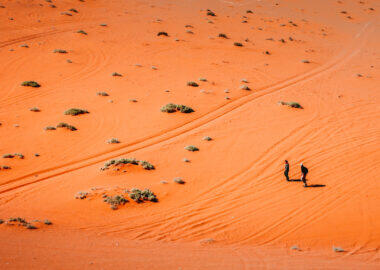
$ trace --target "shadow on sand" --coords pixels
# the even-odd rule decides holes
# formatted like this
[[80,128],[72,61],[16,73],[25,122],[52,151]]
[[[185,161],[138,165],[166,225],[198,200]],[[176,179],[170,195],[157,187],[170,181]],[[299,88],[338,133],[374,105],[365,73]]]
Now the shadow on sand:
[[[327,185],[321,184],[314,184],[310,185],[305,186],[307,187],[315,188],[318,187],[324,187]],[[301,179],[291,179],[287,182],[301,182]]]

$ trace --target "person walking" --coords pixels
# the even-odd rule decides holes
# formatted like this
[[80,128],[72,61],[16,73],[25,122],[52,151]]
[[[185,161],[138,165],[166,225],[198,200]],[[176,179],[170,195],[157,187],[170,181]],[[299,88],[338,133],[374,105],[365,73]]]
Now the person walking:
[[302,162],[301,165],[301,180],[304,184],[304,187],[307,187],[306,178],[307,172],[308,174],[308,170],[303,164]]
[[289,164],[287,160],[285,160],[285,165],[284,174],[286,178],[287,181],[290,181],[288,174],[289,172]]

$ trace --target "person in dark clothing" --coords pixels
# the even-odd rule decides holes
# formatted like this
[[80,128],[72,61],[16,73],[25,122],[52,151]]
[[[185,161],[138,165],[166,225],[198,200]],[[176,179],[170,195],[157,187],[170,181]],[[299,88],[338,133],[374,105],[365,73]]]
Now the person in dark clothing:
[[307,172],[308,174],[308,170],[304,165],[303,167],[303,163],[301,163],[301,171],[302,177],[301,175],[301,180],[304,184],[304,187],[307,187],[306,178]]
[[284,174],[286,178],[287,181],[291,181],[289,179],[288,172],[289,174],[289,164],[287,160],[285,160],[285,167]]

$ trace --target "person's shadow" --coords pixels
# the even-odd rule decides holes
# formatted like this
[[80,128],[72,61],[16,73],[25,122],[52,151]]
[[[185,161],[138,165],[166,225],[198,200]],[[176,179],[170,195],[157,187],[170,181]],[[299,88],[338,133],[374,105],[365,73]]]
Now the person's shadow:
[[[320,187],[324,187],[327,185],[321,184],[311,184],[313,185],[308,185],[305,187],[312,187],[310,188]],[[301,179],[290,179],[289,182],[301,182]]]

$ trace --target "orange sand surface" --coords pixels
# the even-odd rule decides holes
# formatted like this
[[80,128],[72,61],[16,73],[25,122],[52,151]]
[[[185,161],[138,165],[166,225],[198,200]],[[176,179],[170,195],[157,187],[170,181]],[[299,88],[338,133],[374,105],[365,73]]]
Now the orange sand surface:
[[[0,220],[0,269],[349,269],[380,269],[380,186],[379,182],[380,164],[380,54],[380,2],[376,0],[309,1],[305,0],[270,1],[250,0],[83,0],[0,0]],[[132,158],[149,161],[156,168],[152,171],[130,164],[101,169],[107,161],[119,158]],[[128,197],[132,188],[150,189],[157,195],[158,201],[137,203]],[[183,104],[195,109],[192,113],[164,113],[159,108],[168,103]],[[114,210],[104,200],[105,196],[123,194],[128,202]],[[24,218],[38,229],[29,230],[10,221],[11,216]],[[299,182],[301,161],[309,169],[307,189]],[[76,132],[67,129],[43,130],[48,126],[56,126],[61,121],[77,127]],[[84,108],[89,114],[73,116],[63,114],[69,108]],[[283,172],[285,158],[289,161],[291,182],[286,182]],[[278,101],[297,101],[303,110],[280,105]],[[36,81],[42,86],[37,88],[21,86],[22,81]],[[183,148],[189,145],[197,146],[200,151],[190,152]],[[24,157],[2,158],[8,154],[21,153]],[[182,185],[172,181],[177,176],[186,182]],[[119,144],[106,143],[110,138],[118,138]],[[196,81],[200,87],[186,86],[189,81]],[[85,199],[76,199],[77,193],[87,194]],[[333,247],[341,247],[345,252],[334,252]],[[97,92],[107,92],[109,96],[98,96]],[[58,48],[68,53],[53,53]],[[207,8],[217,16],[207,15]],[[156,35],[163,30],[168,36]],[[242,43],[242,47],[234,46],[234,42]],[[123,76],[111,76],[114,71]],[[38,106],[39,112],[29,110]],[[47,218],[52,225],[43,224]],[[217,37],[222,32],[227,38]],[[250,90],[241,89],[245,84]]]

